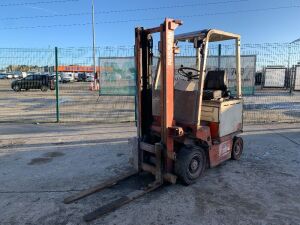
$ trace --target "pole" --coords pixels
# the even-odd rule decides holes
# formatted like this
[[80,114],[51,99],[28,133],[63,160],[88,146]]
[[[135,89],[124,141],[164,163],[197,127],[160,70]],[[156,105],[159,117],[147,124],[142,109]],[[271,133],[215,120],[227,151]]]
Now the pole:
[[55,47],[55,63],[56,79],[56,83],[55,81],[56,88],[55,86],[56,92],[56,121],[57,123],[60,122],[60,117],[59,100],[59,84],[58,67],[58,49],[59,48]]
[[221,45],[220,43],[218,46],[218,68],[219,72],[221,68],[221,56],[222,52]]
[[290,68],[290,60],[291,48],[291,44],[293,43],[289,43],[288,50],[288,76],[290,88],[289,90],[290,96],[292,93],[292,80]]
[[240,38],[239,38],[237,39],[236,40],[236,71],[237,87],[237,94],[238,98],[241,98],[242,96],[242,85],[241,81],[242,83],[241,76],[241,60],[240,56],[241,58],[240,49]]
[[101,90],[101,83],[100,85],[101,79],[101,66],[100,68],[101,61],[101,57],[98,57],[98,67],[99,65],[98,76],[99,86],[99,90]]
[[[94,4],[94,0],[92,0],[92,33],[93,39],[92,37],[93,41],[93,62],[94,78],[96,75],[96,48],[95,50],[96,45],[95,28],[95,19]],[[94,87],[96,87],[96,83],[97,83],[96,79],[94,79]]]

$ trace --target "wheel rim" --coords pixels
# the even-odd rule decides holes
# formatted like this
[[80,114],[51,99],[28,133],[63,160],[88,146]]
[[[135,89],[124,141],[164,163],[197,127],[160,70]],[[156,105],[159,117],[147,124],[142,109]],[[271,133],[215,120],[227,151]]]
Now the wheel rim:
[[237,140],[235,141],[237,142],[235,142],[233,151],[234,155],[239,156],[241,154],[243,146],[242,147],[243,144],[241,140],[239,139]]
[[201,163],[199,157],[194,157],[191,161],[189,167],[189,171],[192,175],[193,174],[197,172],[199,168]]
[[241,148],[239,143],[237,143],[234,150],[234,152],[237,156],[240,152]]

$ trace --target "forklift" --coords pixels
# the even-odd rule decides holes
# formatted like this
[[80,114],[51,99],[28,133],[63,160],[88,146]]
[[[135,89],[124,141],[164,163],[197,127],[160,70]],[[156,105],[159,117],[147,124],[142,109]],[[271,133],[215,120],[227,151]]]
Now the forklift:
[[[133,163],[135,170],[67,198],[63,201],[67,204],[75,201],[121,182],[136,174],[147,173],[153,175],[153,179],[146,185],[103,206],[84,216],[84,221],[91,221],[124,205],[143,195],[160,187],[166,183],[174,184],[178,181],[186,185],[192,184],[204,173],[205,169],[215,167],[227,160],[232,159],[236,160],[240,159],[243,149],[243,139],[238,135],[242,133],[243,123],[242,115],[243,111],[243,104],[241,84],[240,49],[240,35],[213,29],[175,35],[175,31],[182,23],[181,21],[167,18],[160,26],[148,29],[140,27],[135,29],[135,60],[137,75],[136,83],[137,91],[137,137],[131,140],[133,156]],[[228,89],[228,81],[225,70],[207,71],[208,50],[210,42],[228,41],[234,39],[236,47],[236,81],[234,94]],[[180,52],[179,43],[192,43],[196,53],[196,68],[182,66],[175,70],[175,56]],[[156,68],[153,72],[153,37],[154,33],[159,33],[159,56]],[[175,74],[179,75],[181,79],[175,79]]]

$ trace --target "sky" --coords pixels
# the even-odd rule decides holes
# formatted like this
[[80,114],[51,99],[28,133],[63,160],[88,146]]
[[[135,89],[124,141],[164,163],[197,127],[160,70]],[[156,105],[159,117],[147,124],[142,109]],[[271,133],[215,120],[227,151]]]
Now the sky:
[[[96,46],[129,46],[134,44],[134,28],[139,25],[146,28],[158,26],[167,17],[183,20],[183,26],[177,29],[176,33],[186,32],[210,28],[220,29],[231,32],[241,34],[243,43],[285,43],[290,42],[300,37],[300,0],[205,0],[201,1],[193,0],[182,1],[176,0],[153,0],[149,1],[133,0],[122,1],[118,0],[95,0]],[[92,43],[91,8],[91,0],[1,0],[0,5],[1,14],[0,19],[0,28],[1,38],[0,47],[4,48],[19,47],[29,48],[34,47],[46,48],[59,47],[90,47]]]

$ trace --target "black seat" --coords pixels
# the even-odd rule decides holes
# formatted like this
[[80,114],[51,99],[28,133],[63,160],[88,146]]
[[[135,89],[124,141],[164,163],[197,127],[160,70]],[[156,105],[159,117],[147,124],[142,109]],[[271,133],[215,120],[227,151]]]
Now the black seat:
[[[230,94],[227,87],[227,78],[226,73],[223,69],[222,71],[209,71],[206,76],[204,84],[204,90],[203,99],[205,100],[209,100],[217,98],[224,98],[229,97]],[[220,93],[221,91],[221,96],[217,93]]]

